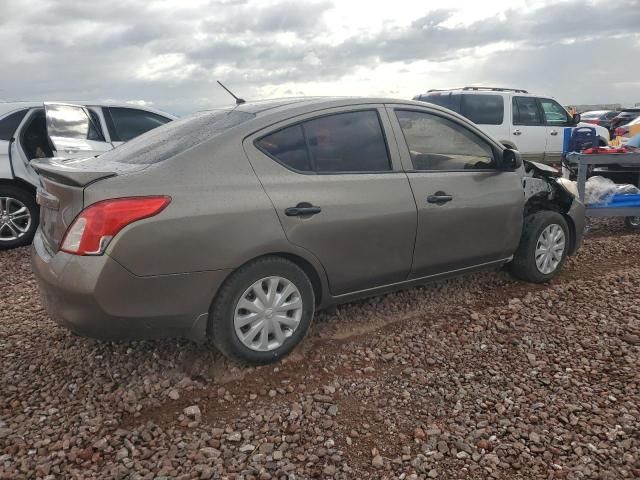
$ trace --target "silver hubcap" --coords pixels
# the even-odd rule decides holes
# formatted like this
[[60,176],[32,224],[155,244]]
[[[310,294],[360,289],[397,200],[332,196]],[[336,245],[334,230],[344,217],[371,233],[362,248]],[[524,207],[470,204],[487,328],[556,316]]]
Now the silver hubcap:
[[629,217],[629,223],[633,226],[635,227],[640,226],[640,217],[638,216],[632,216],[634,217]]
[[298,327],[302,316],[303,308],[302,298],[298,289],[293,283],[283,277],[274,276],[261,279],[250,286],[241,296],[234,310],[234,324],[236,335],[243,344],[251,350],[260,351],[270,351],[281,347],[286,339],[291,336]]
[[27,207],[19,200],[9,197],[0,197],[0,241],[14,241],[26,234],[31,226],[31,216]]
[[539,238],[536,246],[535,255],[536,266],[540,272],[546,275],[555,271],[561,262],[565,247],[565,235],[563,230],[558,224],[551,224],[544,229]]

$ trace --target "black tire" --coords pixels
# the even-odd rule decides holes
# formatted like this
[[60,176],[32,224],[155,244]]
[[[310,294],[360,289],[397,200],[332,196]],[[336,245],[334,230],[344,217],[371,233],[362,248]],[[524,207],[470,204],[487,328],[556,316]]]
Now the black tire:
[[630,229],[635,230],[640,230],[640,216],[628,216],[624,218],[625,226]]
[[[212,342],[226,357],[243,364],[257,365],[273,363],[290,353],[304,337],[312,321],[315,308],[315,298],[312,284],[303,270],[294,263],[286,259],[274,256],[260,258],[240,268],[231,274],[219,290],[210,310],[209,333]],[[257,351],[248,347],[238,338],[234,324],[234,318],[236,306],[242,296],[249,287],[259,280],[273,276],[279,276],[294,284],[299,291],[302,302],[302,314],[298,326],[284,341],[280,347],[267,351]]]
[[[0,184],[0,199],[3,199],[0,203],[0,250],[5,250],[30,245],[32,241],[38,226],[40,210],[35,200],[34,194],[26,188],[14,185]],[[30,216],[30,222],[27,229],[24,233],[20,232],[18,237],[14,239],[7,239],[11,236],[14,236],[9,229],[6,216],[3,217],[3,212],[6,207],[5,198],[14,199],[22,203],[28,209]],[[27,226],[20,222],[19,225]]]
[[[540,211],[527,216],[524,220],[523,230],[521,240],[510,266],[511,273],[516,277],[522,280],[534,283],[545,283],[558,274],[565,262],[571,239],[567,222],[561,214],[551,211]],[[548,227],[554,224],[560,226],[564,232],[565,240],[564,248],[560,261],[554,270],[548,273],[541,272],[536,264],[535,253],[539,238],[544,230]]]

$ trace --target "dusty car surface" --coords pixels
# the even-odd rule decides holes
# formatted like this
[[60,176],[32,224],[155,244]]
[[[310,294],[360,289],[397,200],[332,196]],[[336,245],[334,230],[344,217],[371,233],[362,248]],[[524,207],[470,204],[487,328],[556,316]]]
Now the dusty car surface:
[[553,168],[522,162],[517,151],[509,150],[461,116],[440,107],[419,102],[366,98],[305,98],[242,104],[234,108],[205,112],[167,124],[97,158],[74,160],[42,159],[33,164],[43,179],[38,195],[43,218],[32,248],[32,261],[47,310],[55,320],[82,335],[111,339],[168,336],[209,337],[225,355],[245,363],[271,363],[291,351],[307,331],[315,310],[349,300],[473,270],[509,264],[514,276],[533,282],[545,282],[557,274],[566,258],[580,246],[584,224],[584,206],[560,183]]

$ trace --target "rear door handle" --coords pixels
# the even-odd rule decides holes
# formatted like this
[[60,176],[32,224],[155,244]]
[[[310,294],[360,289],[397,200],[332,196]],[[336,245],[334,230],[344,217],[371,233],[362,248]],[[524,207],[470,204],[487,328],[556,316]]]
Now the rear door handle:
[[307,202],[302,202],[294,207],[290,207],[285,209],[285,216],[308,216],[317,214],[321,212],[321,207],[315,206]]
[[450,201],[452,201],[453,197],[443,192],[437,192],[433,195],[431,195],[427,197],[427,202],[429,203],[441,205]]
[[513,131],[513,135],[516,135],[517,136],[522,134],[523,133],[519,130],[517,129]]
[[553,129],[550,133],[550,135],[554,136],[558,135],[558,131],[554,130]]

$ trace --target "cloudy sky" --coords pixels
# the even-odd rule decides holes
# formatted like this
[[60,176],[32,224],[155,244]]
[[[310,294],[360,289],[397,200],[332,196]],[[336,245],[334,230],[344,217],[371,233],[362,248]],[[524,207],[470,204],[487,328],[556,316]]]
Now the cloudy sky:
[[516,87],[553,96],[565,104],[611,102],[631,105],[640,101],[640,0],[610,0],[599,2],[584,0],[486,0],[434,2],[419,0],[397,0],[385,2],[345,0],[0,0],[0,99],[67,100],[113,100],[145,103],[178,114],[229,103],[229,98],[214,82],[219,79],[244,98],[255,99],[304,95],[368,95],[409,98],[428,89],[473,85]]

